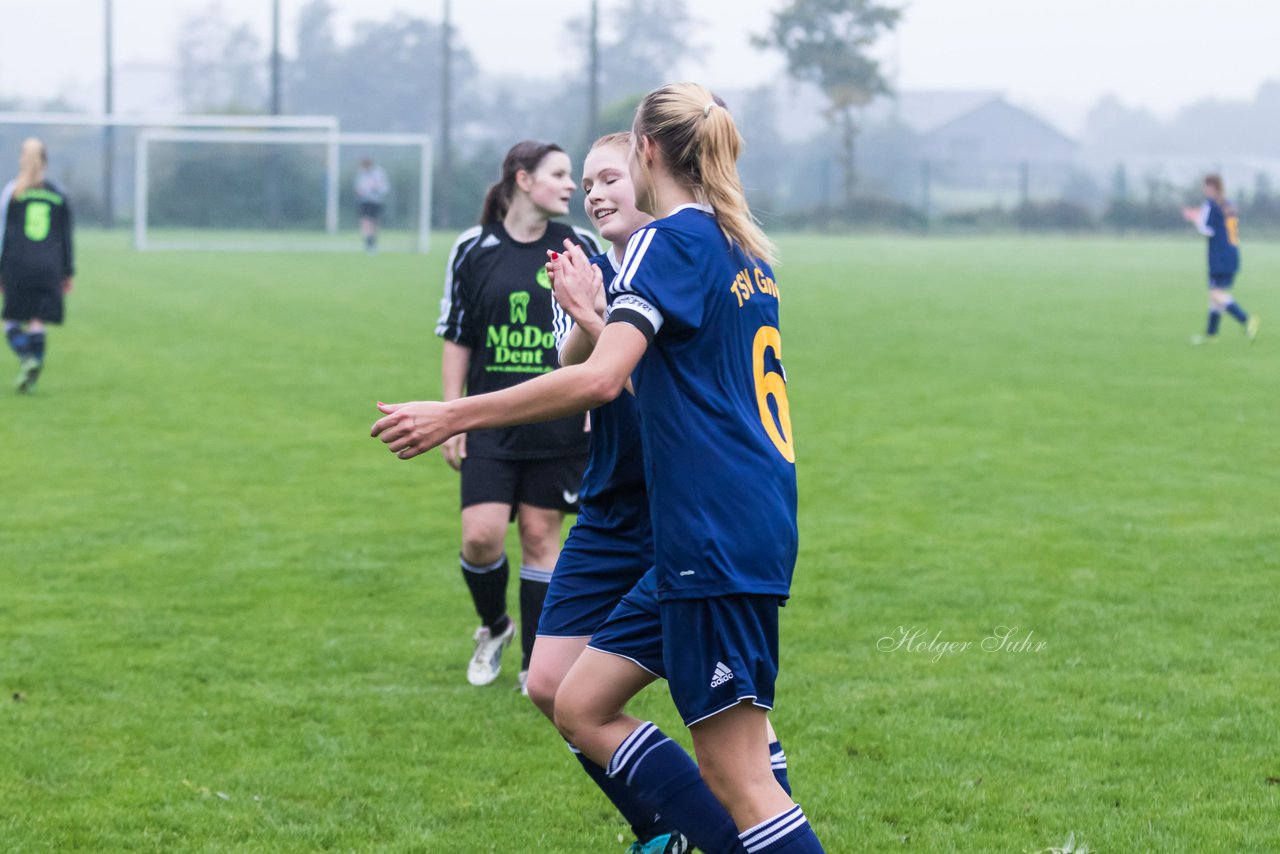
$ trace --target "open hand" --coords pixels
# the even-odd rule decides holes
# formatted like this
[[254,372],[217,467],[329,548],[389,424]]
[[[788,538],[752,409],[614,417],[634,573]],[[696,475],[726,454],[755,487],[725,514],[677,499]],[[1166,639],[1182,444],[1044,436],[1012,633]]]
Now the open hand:
[[388,445],[388,449],[402,459],[411,459],[443,443],[456,433],[448,424],[446,403],[431,401],[416,401],[397,404],[378,403],[377,408],[385,415],[371,427],[371,435]]
[[564,311],[579,323],[592,316],[603,317],[605,309],[605,297],[601,270],[591,263],[579,245],[566,239],[564,253],[552,254],[547,266],[553,285],[553,296]]

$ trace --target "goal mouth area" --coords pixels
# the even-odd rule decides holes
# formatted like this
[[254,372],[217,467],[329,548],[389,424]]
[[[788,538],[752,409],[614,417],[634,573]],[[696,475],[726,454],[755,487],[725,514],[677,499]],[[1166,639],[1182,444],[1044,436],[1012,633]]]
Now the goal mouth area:
[[[354,252],[372,249],[395,253],[427,253],[430,248],[432,147],[430,137],[424,134],[370,133],[281,129],[235,130],[148,128],[137,134],[134,191],[134,248],[140,251]],[[363,240],[360,222],[365,213],[352,187],[358,162],[371,158],[385,168],[392,188],[380,213],[375,247]]]

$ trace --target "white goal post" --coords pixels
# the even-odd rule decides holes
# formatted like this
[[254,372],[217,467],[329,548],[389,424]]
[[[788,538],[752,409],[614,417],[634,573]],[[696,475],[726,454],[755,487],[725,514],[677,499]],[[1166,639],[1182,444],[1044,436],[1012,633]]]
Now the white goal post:
[[148,218],[152,203],[149,198],[152,146],[161,142],[253,146],[299,146],[322,147],[325,153],[324,176],[324,232],[331,237],[338,234],[341,181],[341,154],[343,147],[358,147],[362,150],[383,146],[409,147],[417,150],[417,220],[412,250],[423,253],[430,249],[430,218],[432,183],[432,144],[429,135],[400,133],[343,133],[335,127],[323,131],[271,128],[248,130],[148,128],[137,134],[134,185],[134,247],[139,250],[160,249],[196,249],[330,251],[347,251],[361,248],[352,241],[293,239],[276,241],[233,237],[225,240],[154,240]]
[[128,191],[133,185],[136,135],[147,128],[193,128],[235,130],[265,129],[338,133],[340,124],[335,116],[298,115],[286,116],[250,115],[191,115],[164,113],[125,113],[26,111],[0,111],[0,153],[11,150],[15,155],[22,140],[33,135],[44,140],[50,156],[49,174],[70,193],[78,218],[82,222],[110,225],[118,218],[125,221],[133,220],[132,197]]

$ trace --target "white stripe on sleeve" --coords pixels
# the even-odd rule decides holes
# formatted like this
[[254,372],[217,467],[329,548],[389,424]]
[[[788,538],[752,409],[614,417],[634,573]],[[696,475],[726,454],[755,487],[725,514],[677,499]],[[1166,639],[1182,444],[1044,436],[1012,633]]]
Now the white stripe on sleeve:
[[464,310],[460,308],[456,318],[452,318],[455,299],[455,287],[454,274],[455,270],[476,243],[483,230],[482,226],[477,225],[463,232],[458,238],[451,249],[446,266],[443,294],[440,304],[441,311],[435,330],[435,335],[456,341],[461,333],[461,323]]

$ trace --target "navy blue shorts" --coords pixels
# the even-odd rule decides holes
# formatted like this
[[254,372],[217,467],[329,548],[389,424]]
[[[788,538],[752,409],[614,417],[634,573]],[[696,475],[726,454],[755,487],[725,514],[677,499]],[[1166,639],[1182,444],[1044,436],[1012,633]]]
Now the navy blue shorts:
[[1209,282],[1208,287],[1212,289],[1218,288],[1223,289],[1231,288],[1234,284],[1235,272],[1229,273],[1211,273],[1209,277]]
[[[621,601],[653,564],[653,546],[645,496],[640,493],[638,512],[629,516],[631,524],[618,527],[607,525],[589,504],[584,505],[562,549],[550,582],[538,627],[538,635],[553,637],[589,637],[602,625]],[[616,520],[618,513],[610,513]]]
[[778,646],[778,612],[782,602],[777,595],[736,594],[704,599],[668,600],[660,604],[663,658],[672,698],[686,726],[691,726],[744,701],[769,710],[773,707],[779,663]]
[[592,636],[588,644],[589,648],[626,658],[659,678],[666,678],[666,670],[663,658],[663,636],[657,592],[657,569],[650,569],[621,600],[606,620]]

